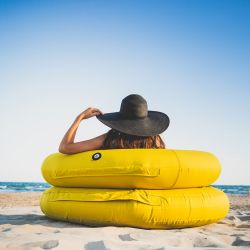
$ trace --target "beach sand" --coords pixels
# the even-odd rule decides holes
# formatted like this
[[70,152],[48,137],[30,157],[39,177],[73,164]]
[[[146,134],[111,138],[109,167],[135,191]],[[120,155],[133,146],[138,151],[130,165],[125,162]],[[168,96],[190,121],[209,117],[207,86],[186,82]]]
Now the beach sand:
[[39,200],[41,193],[29,192],[27,193],[0,193],[0,249],[64,249],[75,250],[79,249],[94,250],[104,250],[108,249],[113,250],[130,250],[138,249],[143,250],[194,249],[250,249],[250,195],[228,195],[230,202],[230,210],[227,216],[219,222],[204,226],[194,228],[161,230],[148,230],[126,227],[86,227],[86,226],[51,220],[44,216],[39,207]]

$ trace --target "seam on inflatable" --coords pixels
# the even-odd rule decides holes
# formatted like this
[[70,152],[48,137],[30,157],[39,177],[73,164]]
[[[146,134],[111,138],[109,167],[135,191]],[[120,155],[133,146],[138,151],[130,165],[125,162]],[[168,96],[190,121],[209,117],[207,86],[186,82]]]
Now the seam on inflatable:
[[[156,177],[160,175],[160,168],[154,168],[150,169],[142,168],[136,170],[140,172],[131,171],[114,173],[103,173],[99,174],[95,172],[97,170],[89,168],[91,169],[85,169],[84,171],[81,169],[76,169],[75,172],[77,173],[73,174],[69,174],[67,175],[64,173],[58,176],[57,174],[53,174],[52,178],[55,179],[62,179],[78,177],[92,177],[113,176],[139,176],[152,177]],[[110,169],[113,171],[117,170],[114,168],[104,168],[103,171]],[[94,170],[92,174],[91,171],[91,170]],[[83,172],[81,173],[79,175],[79,172]],[[120,168],[119,168],[117,169],[122,169]]]
[[110,176],[139,176],[150,177],[148,178],[153,177],[151,178],[156,177],[160,175],[160,170],[158,170],[158,174],[153,175],[141,174],[111,174],[93,175],[81,174],[83,175],[71,175],[59,177],[52,177],[55,179],[64,179],[76,177],[93,177],[91,176],[95,177]]
[[[160,206],[161,204],[161,197],[154,195],[148,195],[143,192],[140,191],[142,190],[127,190],[125,194],[117,194],[120,196],[109,197],[107,198],[92,197],[85,199],[76,199],[75,196],[68,197],[62,196],[57,197],[58,195],[63,194],[63,195],[72,194],[71,192],[58,191],[55,193],[51,193],[47,194],[47,201],[51,203],[60,202],[69,202],[73,201],[78,202],[122,202],[126,201],[137,202],[147,205],[156,206]],[[123,195],[127,196],[122,198],[122,195]],[[153,199],[155,200],[151,200],[151,198]]]
[[178,164],[179,168],[178,169],[178,173],[173,185],[168,189],[172,189],[176,184],[179,178],[181,170],[181,166],[180,161],[176,152],[174,151],[176,150],[171,150],[174,154],[176,157]]
[[[97,202],[95,203],[102,202],[137,202],[141,203],[145,205],[156,206],[161,206],[160,201],[158,201],[158,203],[150,201],[143,201],[139,199],[134,198],[120,199],[119,198],[115,199],[99,200],[89,199],[83,200],[71,199],[53,198],[55,199],[51,198],[53,199],[46,201],[50,203],[63,202]],[[158,196],[157,198],[159,198]]]

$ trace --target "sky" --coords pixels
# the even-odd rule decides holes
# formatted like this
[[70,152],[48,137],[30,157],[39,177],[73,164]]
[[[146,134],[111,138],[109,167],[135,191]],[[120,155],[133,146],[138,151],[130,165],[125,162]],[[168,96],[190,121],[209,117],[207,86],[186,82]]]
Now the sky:
[[[170,126],[162,135],[168,148],[205,151],[213,153],[220,161],[222,165],[221,175],[214,184],[250,185],[250,129],[250,1],[245,0],[165,0],[124,0],[118,1],[104,0],[44,0],[28,1],[0,0],[0,141],[0,181],[44,181],[41,174],[41,164],[47,155],[58,152],[58,147],[64,135],[79,113],[89,107],[95,107],[106,113],[119,111],[121,100],[129,94],[141,94],[147,101],[149,110],[162,111],[170,116]],[[110,129],[93,117],[80,123],[75,140],[79,141],[92,138]]]

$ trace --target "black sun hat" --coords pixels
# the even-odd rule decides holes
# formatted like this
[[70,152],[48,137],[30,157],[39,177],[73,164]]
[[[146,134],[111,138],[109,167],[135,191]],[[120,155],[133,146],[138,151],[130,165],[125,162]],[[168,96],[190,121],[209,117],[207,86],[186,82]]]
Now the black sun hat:
[[98,120],[107,126],[116,130],[120,132],[125,133],[130,135],[143,136],[152,136],[160,134],[165,131],[168,127],[170,122],[169,117],[164,113],[156,111],[149,111],[146,100],[142,96],[135,94],[131,94],[126,97],[122,100],[119,112],[107,113],[100,115],[96,116]]

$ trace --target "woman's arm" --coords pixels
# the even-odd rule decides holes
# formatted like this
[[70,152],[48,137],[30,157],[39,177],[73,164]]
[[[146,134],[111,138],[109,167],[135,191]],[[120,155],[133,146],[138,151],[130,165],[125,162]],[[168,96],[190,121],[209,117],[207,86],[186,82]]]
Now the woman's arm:
[[90,117],[98,115],[103,113],[98,109],[96,108],[88,108],[79,115],[77,117],[64,136],[61,142],[59,147],[59,151],[60,153],[69,154],[73,154],[82,152],[87,151],[98,149],[102,146],[106,136],[106,133],[92,139],[75,143],[74,142],[76,132],[82,120],[90,118]]

